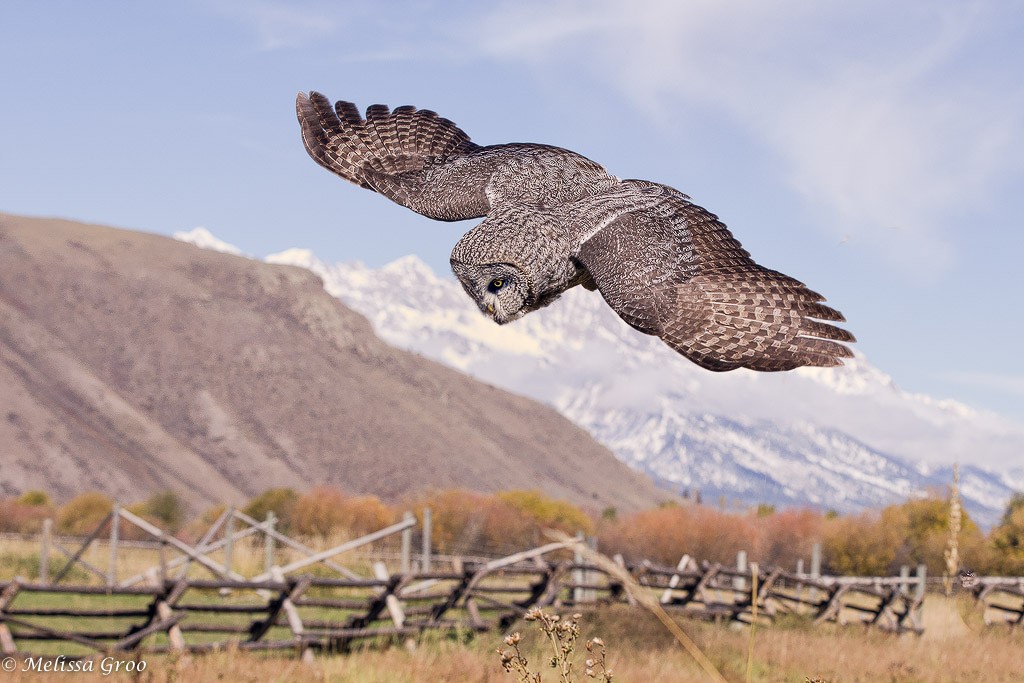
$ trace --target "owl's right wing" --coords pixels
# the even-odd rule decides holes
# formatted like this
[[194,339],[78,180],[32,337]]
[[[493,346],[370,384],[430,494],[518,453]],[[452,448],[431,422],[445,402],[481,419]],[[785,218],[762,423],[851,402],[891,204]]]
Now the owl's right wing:
[[674,349],[705,369],[723,371],[744,367],[761,371],[787,370],[802,366],[836,366],[853,353],[840,342],[855,342],[850,333],[827,322],[843,322],[841,313],[823,304],[824,298],[793,278],[756,264],[719,219],[672,189],[661,186],[667,194],[657,206],[622,213],[582,243],[578,258],[591,276],[608,304],[630,325],[647,334],[656,335]]

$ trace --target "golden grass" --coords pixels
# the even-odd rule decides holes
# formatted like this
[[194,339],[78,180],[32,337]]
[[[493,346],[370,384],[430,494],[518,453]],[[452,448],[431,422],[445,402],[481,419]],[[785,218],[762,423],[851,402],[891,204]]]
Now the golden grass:
[[[968,598],[950,599],[930,594],[924,606],[925,636],[896,636],[858,627],[814,626],[804,619],[786,618],[771,626],[759,626],[752,641],[749,629],[683,620],[683,629],[727,681],[751,680],[766,683],[813,680],[835,683],[948,683],[975,681],[1018,683],[1023,679],[1020,653],[1024,650],[1024,630],[983,626],[978,606]],[[188,657],[187,662],[164,656],[144,655],[148,667],[141,675],[123,674],[102,675],[97,659],[95,674],[21,672],[3,673],[2,681],[100,680],[109,681],[286,681],[305,680],[362,683],[513,682],[503,670],[496,652],[505,634],[482,634],[467,643],[435,634],[425,636],[412,651],[401,647],[317,657],[312,665],[303,664],[295,657],[231,651]],[[608,647],[608,664],[618,681],[709,681],[708,674],[654,615],[637,607],[614,605],[583,613],[581,641],[599,635]],[[120,556],[121,578],[159,563],[156,552],[125,548]],[[253,543],[238,543],[235,548],[235,564],[245,575],[262,571],[262,547]],[[549,657],[540,638],[522,622],[509,629],[523,632],[523,652],[536,663]],[[17,542],[6,543],[0,556],[25,557],[39,551],[36,544]],[[92,549],[86,558],[104,570],[109,550],[103,546]],[[206,575],[206,571],[193,564],[190,575]],[[63,565],[55,554],[51,573]],[[80,651],[68,644],[61,652]],[[280,562],[299,555],[282,554]],[[556,680],[552,672],[544,680]]]
[[[786,627],[761,625],[757,630],[751,679],[762,683],[803,682],[806,678],[837,683],[953,683],[984,680],[988,683],[1018,683],[1021,679],[1021,652],[1024,647],[1024,633],[1003,629],[983,629],[961,619],[963,604],[931,595],[925,613],[931,632],[923,637],[890,635],[855,627],[821,626],[793,623]],[[514,679],[503,672],[495,649],[501,645],[503,633],[482,634],[465,644],[435,635],[425,637],[414,650],[401,648],[317,657],[312,665],[303,664],[296,658],[232,651],[193,656],[184,664],[165,657],[145,656],[147,671],[138,679],[128,674],[99,675],[74,674],[75,680],[144,681],[159,683],[178,681],[329,681],[359,683],[512,683]],[[639,608],[620,605],[583,613],[581,641],[599,635],[608,646],[608,663],[618,681],[708,681],[707,675],[654,616]],[[687,621],[686,629],[728,681],[744,681],[747,665],[748,631],[727,626]],[[543,641],[529,624],[519,623],[509,629],[523,632],[522,650],[537,663],[550,656]],[[44,674],[34,672],[5,675],[3,681],[65,681],[69,673]],[[942,629],[943,621],[963,626]],[[544,680],[557,680],[552,673]]]

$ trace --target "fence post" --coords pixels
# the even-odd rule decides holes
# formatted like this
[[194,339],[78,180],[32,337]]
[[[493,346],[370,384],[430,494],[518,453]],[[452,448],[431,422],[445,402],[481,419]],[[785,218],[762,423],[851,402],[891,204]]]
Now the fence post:
[[163,585],[168,579],[167,551],[167,543],[162,534],[160,538],[159,557],[159,567],[160,585]]
[[422,548],[422,563],[421,571],[426,572],[431,572],[432,532],[432,513],[430,508],[426,507],[423,511]]
[[274,537],[270,532],[275,529],[276,521],[276,514],[272,511],[268,511],[266,517],[267,531],[264,535],[265,540],[264,545],[264,556],[265,572],[270,572],[274,564],[274,552],[275,554]]
[[901,565],[900,570],[900,576],[901,580],[900,585],[900,589],[905,595],[909,593],[909,565]]
[[[412,526],[402,529],[401,537],[400,574],[410,574],[410,561],[412,538]],[[403,515],[403,520],[407,520],[413,518],[413,514],[407,510]]]
[[[797,583],[797,596],[798,605],[797,610],[803,603],[804,585],[802,581]],[[804,562],[803,558],[798,558],[796,564],[796,574],[802,577],[804,574]]]
[[[747,566],[747,554],[745,550],[740,550],[737,552],[736,567],[737,572],[742,574],[746,572]],[[742,576],[737,576],[733,578],[733,587],[737,590],[743,590],[746,579]]]
[[[574,563],[577,567],[573,569],[573,582],[576,586],[573,591],[573,598],[574,604],[579,604],[584,600],[585,596],[584,590],[579,584],[585,583],[586,577],[584,570],[579,567],[584,561],[585,557],[579,548],[579,544],[575,544]],[[584,540],[584,534],[580,530],[575,537],[579,543]]]
[[110,541],[110,551],[107,581],[108,587],[113,587],[116,583],[116,572],[119,536],[120,516],[120,505],[114,504],[111,518]]
[[816,578],[820,577],[821,573],[822,549],[821,542],[812,545],[811,569],[810,573],[812,578]]
[[48,518],[43,521],[41,538],[39,579],[42,584],[49,584],[49,558],[51,543],[52,523],[52,519]]
[[915,600],[917,603],[917,612],[916,616],[919,624],[923,614],[923,600],[926,589],[927,571],[927,565],[922,563],[917,566],[917,574],[918,582],[915,593]]

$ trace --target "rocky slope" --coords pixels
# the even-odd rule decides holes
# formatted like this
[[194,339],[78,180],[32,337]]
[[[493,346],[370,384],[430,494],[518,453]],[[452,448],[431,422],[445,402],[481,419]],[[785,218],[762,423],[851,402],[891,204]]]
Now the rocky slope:
[[391,499],[429,487],[467,487],[483,491],[532,487],[594,508],[632,509],[652,505],[665,496],[556,411],[380,341],[364,318],[325,292],[320,279],[305,269],[263,263],[158,236],[58,220],[32,219],[0,214],[0,492],[8,494],[39,487],[62,497],[97,488],[128,502],[165,487],[181,492],[194,506],[238,501],[275,485],[303,489],[320,482]]

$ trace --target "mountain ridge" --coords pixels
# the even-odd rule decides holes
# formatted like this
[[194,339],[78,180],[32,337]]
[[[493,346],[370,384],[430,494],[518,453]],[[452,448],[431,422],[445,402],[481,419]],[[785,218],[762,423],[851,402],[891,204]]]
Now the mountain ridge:
[[[707,496],[735,498],[744,503],[807,504],[848,512],[877,506],[945,487],[951,480],[951,462],[961,461],[962,488],[968,510],[982,525],[996,522],[1011,492],[1024,489],[1024,427],[956,401],[902,391],[893,378],[871,364],[859,353],[839,369],[802,368],[789,373],[761,374],[745,371],[720,374],[705,373],[650,338],[627,327],[595,294],[577,288],[566,293],[561,300],[510,325],[498,327],[481,316],[453,279],[440,278],[416,256],[406,256],[375,270],[357,263],[326,264],[308,250],[292,249],[268,256],[266,261],[307,267],[321,276],[327,290],[367,316],[382,337],[482,379],[552,405],[616,453],[620,459],[675,490],[700,489]],[[669,422],[660,440],[652,435]],[[730,443],[729,454],[713,444]]]
[[167,488],[178,491],[191,507],[240,502],[269,488],[329,484],[351,493],[372,493],[391,501],[423,489],[462,487],[485,491],[531,487],[586,507],[632,510],[654,505],[668,497],[553,409],[471,378],[417,354],[392,347],[378,337],[367,320],[324,291],[322,280],[304,268],[273,264],[199,248],[168,237],[53,219],[34,219],[0,213],[0,441],[3,445],[0,493],[10,495],[38,487],[61,499],[95,488],[128,503]]

